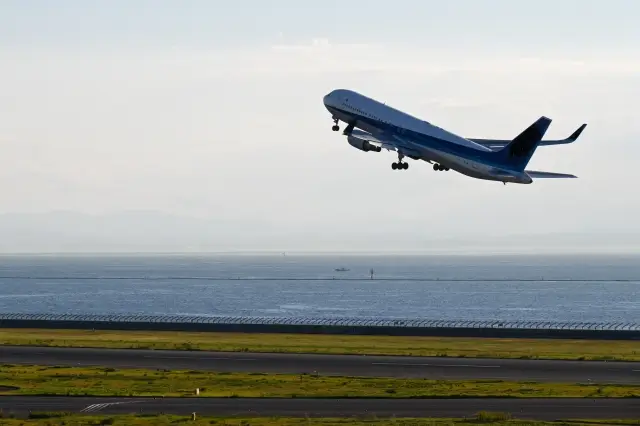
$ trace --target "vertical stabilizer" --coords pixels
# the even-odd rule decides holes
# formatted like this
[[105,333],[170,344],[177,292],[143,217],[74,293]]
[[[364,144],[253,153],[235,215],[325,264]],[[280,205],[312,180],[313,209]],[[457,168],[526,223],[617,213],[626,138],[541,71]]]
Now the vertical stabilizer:
[[495,153],[500,156],[501,163],[513,170],[523,171],[540,143],[550,125],[552,120],[543,116],[527,128],[502,149]]

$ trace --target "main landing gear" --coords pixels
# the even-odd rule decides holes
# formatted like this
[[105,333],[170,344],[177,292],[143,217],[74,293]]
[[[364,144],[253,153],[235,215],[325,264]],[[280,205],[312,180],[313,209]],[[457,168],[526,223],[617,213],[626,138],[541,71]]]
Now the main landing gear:
[[393,170],[406,170],[409,168],[409,164],[408,163],[400,162],[395,162],[391,164]]
[[338,119],[334,119],[334,125],[332,127],[332,131],[334,131],[336,132],[340,130],[340,128],[338,124],[339,120]]
[[398,153],[398,161],[397,163],[395,162],[391,165],[393,170],[406,170],[409,168],[409,164],[401,161],[404,157],[405,156],[400,153]]
[[449,169],[449,168],[436,163],[436,164],[433,165],[433,170],[436,171],[448,171]]

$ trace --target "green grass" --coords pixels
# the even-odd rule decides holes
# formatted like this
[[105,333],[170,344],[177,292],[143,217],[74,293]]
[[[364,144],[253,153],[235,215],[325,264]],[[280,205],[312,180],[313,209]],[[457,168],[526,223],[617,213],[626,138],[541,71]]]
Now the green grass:
[[640,387],[631,385],[616,385],[604,386],[585,384],[564,384],[521,382],[508,382],[497,380],[449,381],[438,380],[348,377],[247,373],[231,373],[129,369],[118,370],[110,368],[90,367],[62,367],[15,365],[1,365],[0,370],[0,395],[76,395],[99,396],[194,396],[195,389],[200,388],[200,397],[253,397],[300,398],[306,397],[325,398],[331,397],[404,398],[471,397],[640,397]]
[[128,331],[103,331],[28,329],[0,329],[0,345],[114,348],[193,350],[306,353],[341,354],[395,355],[454,357],[583,360],[615,360],[640,361],[640,341],[609,341],[542,339],[453,338],[336,335],[280,334],[219,333]]
[[480,413],[473,418],[465,419],[405,418],[378,418],[374,416],[355,418],[283,418],[279,417],[263,418],[235,418],[203,417],[197,416],[196,421],[192,421],[190,416],[141,415],[86,416],[67,413],[33,413],[30,419],[10,419],[5,413],[4,420],[0,414],[0,424],[8,426],[29,425],[38,425],[93,426],[103,425],[126,426],[156,426],[186,424],[197,426],[208,425],[231,426],[363,426],[447,426],[474,425],[497,426],[549,426],[640,425],[639,421],[630,420],[626,421],[622,420],[606,421],[602,420],[586,421],[562,421],[550,422],[513,420],[507,415],[502,414]]

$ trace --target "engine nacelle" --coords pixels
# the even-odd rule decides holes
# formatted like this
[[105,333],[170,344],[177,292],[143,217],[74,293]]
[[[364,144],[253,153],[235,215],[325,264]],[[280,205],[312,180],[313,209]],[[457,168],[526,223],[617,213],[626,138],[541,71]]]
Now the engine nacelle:
[[381,151],[381,147],[373,145],[366,140],[355,137],[350,135],[347,138],[349,144],[354,147],[362,151],[366,152],[370,151],[379,152]]

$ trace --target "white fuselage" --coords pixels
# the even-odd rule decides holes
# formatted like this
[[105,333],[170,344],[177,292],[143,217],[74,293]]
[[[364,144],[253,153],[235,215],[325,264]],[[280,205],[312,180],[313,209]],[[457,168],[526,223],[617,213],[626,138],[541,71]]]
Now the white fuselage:
[[531,178],[525,173],[507,169],[492,163],[490,155],[491,149],[454,134],[417,118],[353,91],[340,89],[333,91],[324,97],[324,105],[334,118],[359,128],[374,135],[392,135],[400,142],[404,140],[411,142],[411,151],[418,151],[420,158],[428,162],[435,162],[468,176],[480,179],[519,183],[532,183]]

